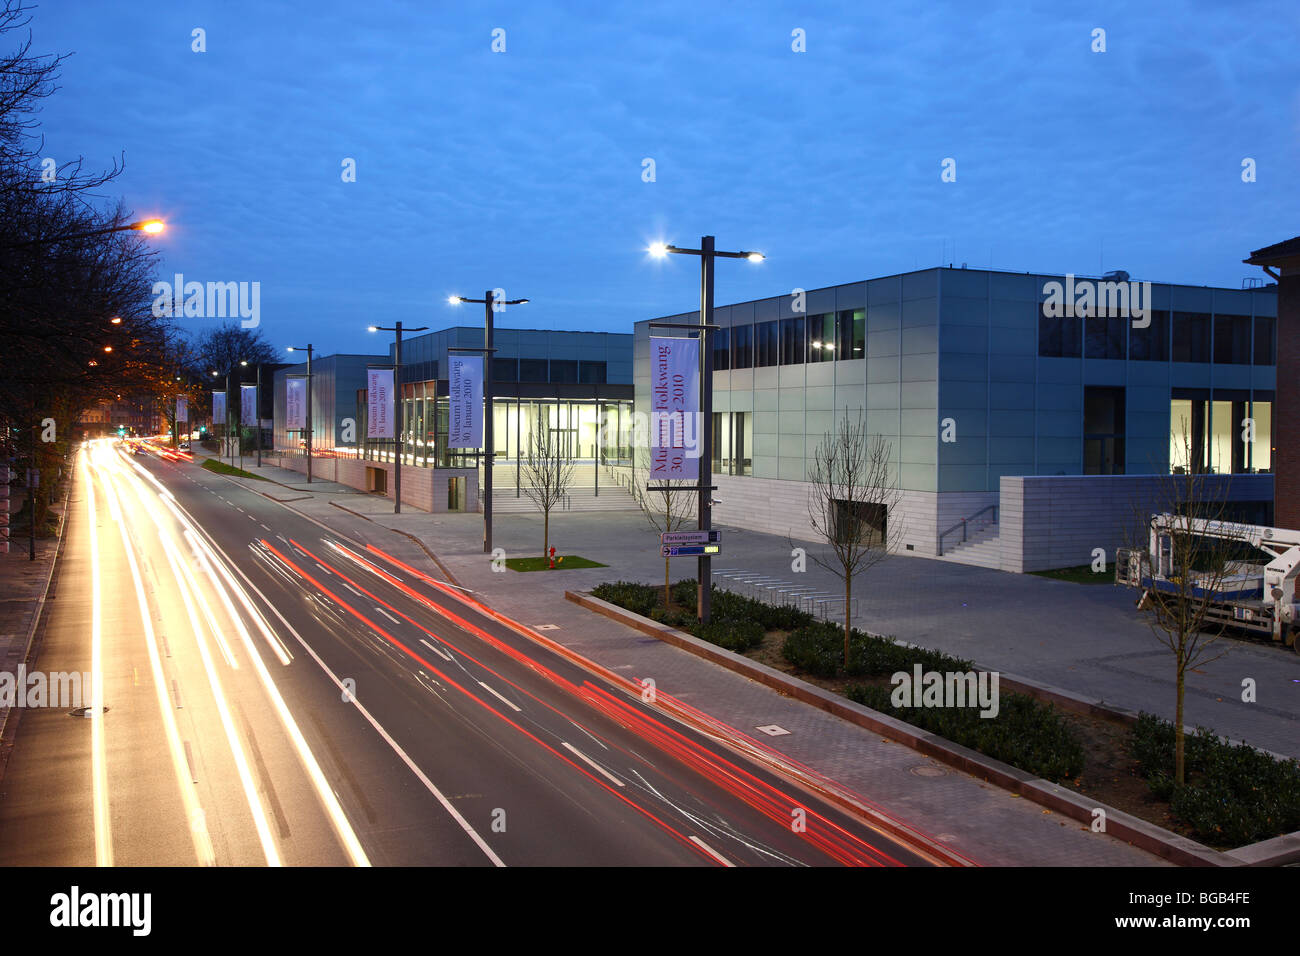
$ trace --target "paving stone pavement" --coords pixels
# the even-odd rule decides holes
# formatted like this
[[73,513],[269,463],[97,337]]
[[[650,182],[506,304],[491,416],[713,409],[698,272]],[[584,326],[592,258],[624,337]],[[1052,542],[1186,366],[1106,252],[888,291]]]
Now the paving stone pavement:
[[[42,608],[42,600],[58,546],[58,539],[38,539],[36,543],[36,560],[30,560],[28,540],[11,540],[9,553],[0,554],[0,672],[16,674],[19,666],[27,660],[29,650],[28,641]],[[0,705],[0,740],[5,739],[10,708]],[[63,510],[61,501],[56,510]]]

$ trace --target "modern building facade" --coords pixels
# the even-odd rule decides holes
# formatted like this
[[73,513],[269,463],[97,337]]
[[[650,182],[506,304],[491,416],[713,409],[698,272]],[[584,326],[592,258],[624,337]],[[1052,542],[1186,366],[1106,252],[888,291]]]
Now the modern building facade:
[[[521,329],[494,329],[494,352],[487,363],[492,373],[494,452],[497,463],[513,467],[526,456],[533,431],[544,427],[573,460],[588,465],[630,454],[617,444],[618,428],[601,431],[601,423],[632,412],[632,335],[628,333],[579,332]],[[419,467],[462,468],[478,465],[478,450],[450,448],[447,442],[449,421],[448,394],[449,356],[482,354],[485,337],[482,327],[456,327],[403,340],[402,386],[405,463]],[[361,457],[392,461],[396,442],[362,438]],[[359,423],[365,421],[364,378],[356,398]],[[388,361],[396,358],[393,344]]]
[[[1249,476],[1230,485],[1246,519],[1271,520],[1273,447],[1272,412],[1276,386],[1277,288],[1233,289],[1127,282],[1127,275],[1098,279],[966,269],[935,268],[719,307],[713,336],[715,522],[811,539],[807,508],[809,462],[838,415],[863,416],[866,428],[888,440],[903,498],[890,520],[903,522],[902,549],[931,556],[959,554],[964,518],[968,561],[1015,570],[1088,563],[1093,544],[1109,551],[1116,530],[1095,525],[1101,510],[1114,511],[1114,476],[1167,475],[1180,469]],[[1016,501],[1042,501],[1033,489],[1062,478],[1073,481],[1075,505],[1055,516],[1015,514]],[[638,409],[649,409],[649,319],[636,324],[636,400]],[[1093,286],[1092,308],[1078,296],[1064,309],[1063,291]],[[653,321],[697,322],[698,311]],[[970,528],[983,528],[982,541],[971,542]],[[1088,512],[1091,499],[1111,503]]]
[[[599,486],[601,466],[630,459],[631,445],[619,439],[629,431],[617,426],[632,413],[632,334],[510,329],[494,329],[494,353],[486,359],[492,375],[494,442],[494,483],[497,497],[520,495],[518,465],[527,458],[531,435],[544,428],[576,466],[576,485]],[[449,357],[454,354],[483,355],[485,335],[482,327],[455,327],[403,339],[401,372],[403,500],[426,510],[480,511],[479,492],[483,478],[482,450],[449,446]],[[367,438],[366,368],[395,365],[397,348],[391,343],[387,354],[326,356],[313,361],[313,449],[323,457],[316,473],[371,491],[393,496],[397,440]],[[285,377],[306,374],[305,363],[277,372],[275,386],[275,448],[291,459],[302,451],[302,435],[284,428]]]
[[[326,457],[356,453],[356,390],[365,388],[367,366],[385,364],[389,359],[385,354],[337,354],[314,357],[311,366],[311,418],[313,451]],[[288,378],[307,378],[307,362],[279,368],[273,375],[273,445],[275,450],[295,454],[305,449],[305,430],[288,428],[286,424],[286,382]]]

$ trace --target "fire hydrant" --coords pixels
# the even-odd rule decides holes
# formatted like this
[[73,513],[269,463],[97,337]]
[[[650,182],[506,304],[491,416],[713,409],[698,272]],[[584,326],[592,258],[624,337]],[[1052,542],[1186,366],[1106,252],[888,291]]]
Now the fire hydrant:
[[553,545],[549,550],[549,569],[555,569],[555,559],[556,549]]

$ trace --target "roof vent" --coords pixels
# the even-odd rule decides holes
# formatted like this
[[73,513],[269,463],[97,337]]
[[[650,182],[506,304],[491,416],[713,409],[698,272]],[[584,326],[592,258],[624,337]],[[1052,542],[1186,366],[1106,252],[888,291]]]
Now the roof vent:
[[1126,282],[1130,280],[1130,275],[1127,271],[1121,270],[1113,270],[1104,274],[1102,278],[1107,281],[1113,281]]

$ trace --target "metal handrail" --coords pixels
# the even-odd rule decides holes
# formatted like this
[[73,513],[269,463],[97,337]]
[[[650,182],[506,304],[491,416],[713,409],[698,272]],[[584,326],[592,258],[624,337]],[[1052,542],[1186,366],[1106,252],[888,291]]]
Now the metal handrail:
[[968,522],[973,521],[986,512],[993,511],[991,523],[997,523],[997,504],[991,504],[981,509],[968,517],[961,520],[939,535],[938,544],[938,553],[941,557],[944,553],[943,542],[946,537],[959,529],[962,531],[962,543],[966,542],[968,537]]

